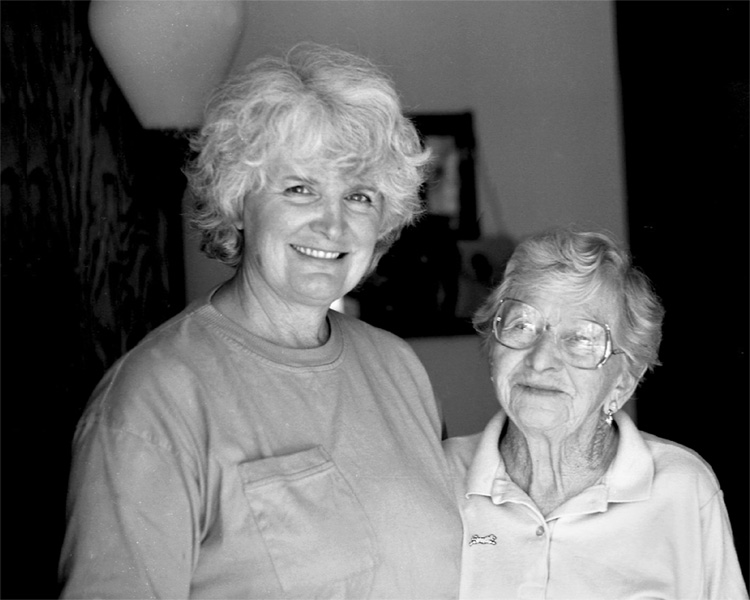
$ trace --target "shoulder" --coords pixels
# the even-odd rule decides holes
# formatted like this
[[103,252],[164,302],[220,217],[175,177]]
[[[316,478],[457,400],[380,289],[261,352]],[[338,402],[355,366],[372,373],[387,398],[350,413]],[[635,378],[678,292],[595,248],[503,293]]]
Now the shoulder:
[[340,327],[346,339],[356,347],[360,349],[369,347],[386,357],[393,356],[394,352],[397,356],[413,358],[418,361],[416,354],[408,343],[398,336],[390,332],[374,326],[351,316],[330,310],[329,315]]
[[350,335],[358,336],[375,339],[382,341],[390,341],[396,343],[406,343],[401,338],[390,332],[372,325],[355,317],[334,310],[330,310],[328,314],[330,318],[338,324],[342,329]]
[[138,344],[115,363],[107,375],[112,382],[123,382],[136,387],[153,382],[157,379],[173,380],[180,378],[186,368],[197,365],[201,357],[205,355],[205,346],[215,344],[207,324],[200,319],[199,312],[190,307],[174,317],[150,333]]
[[376,380],[379,386],[372,389],[381,402],[386,402],[386,398],[396,398],[400,404],[413,406],[415,410],[426,411],[439,433],[441,414],[441,407],[436,399],[430,378],[423,364],[409,343],[391,332],[375,327],[356,318],[332,311],[332,319],[341,330],[344,343],[344,365],[354,373],[362,373],[368,387]]
[[204,326],[196,316],[194,308],[190,307],[151,332],[138,344],[114,363],[95,388],[81,419],[81,428],[85,423],[90,428],[95,424],[140,435],[152,432],[173,421],[177,412],[183,418],[200,409],[194,401],[201,377],[200,373],[205,367],[206,345],[215,343]]
[[443,449],[452,471],[457,474],[463,475],[467,472],[473,460],[483,434],[480,432],[472,435],[449,438],[443,441]]
[[672,485],[676,482],[681,482],[695,488],[701,497],[708,499],[720,491],[720,484],[711,466],[695,451],[681,444],[651,434],[640,432],[654,459],[654,475],[656,485],[661,481],[668,482]]

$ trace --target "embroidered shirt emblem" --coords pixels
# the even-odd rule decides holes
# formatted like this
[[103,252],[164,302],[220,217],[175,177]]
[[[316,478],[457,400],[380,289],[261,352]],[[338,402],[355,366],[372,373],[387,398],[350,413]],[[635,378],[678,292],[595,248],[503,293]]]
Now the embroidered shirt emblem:
[[478,545],[496,545],[497,536],[493,534],[485,536],[473,535],[469,543],[469,546]]

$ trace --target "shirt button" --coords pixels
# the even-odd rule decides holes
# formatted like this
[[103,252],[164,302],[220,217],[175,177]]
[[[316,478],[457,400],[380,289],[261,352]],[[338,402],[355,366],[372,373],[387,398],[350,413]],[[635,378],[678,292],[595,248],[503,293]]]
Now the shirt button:
[[544,528],[543,526],[539,526],[536,530],[536,534],[537,536],[541,536],[544,535]]

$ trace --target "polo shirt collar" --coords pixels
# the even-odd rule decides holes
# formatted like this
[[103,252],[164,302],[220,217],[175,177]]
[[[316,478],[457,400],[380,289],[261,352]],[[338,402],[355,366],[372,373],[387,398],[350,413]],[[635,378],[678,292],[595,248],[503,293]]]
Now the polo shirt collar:
[[609,502],[629,502],[645,500],[650,497],[655,472],[653,456],[645,440],[628,414],[620,411],[613,416],[620,433],[617,453],[604,478],[604,483],[609,491]]
[[[592,493],[580,508],[585,512],[592,512],[598,510],[606,510],[606,504],[610,502],[630,502],[644,500],[650,497],[654,474],[653,458],[644,439],[627,413],[620,411],[614,417],[620,432],[617,453],[602,481],[588,490]],[[527,496],[508,477],[505,466],[498,448],[498,442],[507,418],[504,411],[499,411],[488,423],[480,438],[476,452],[468,471],[466,496],[475,495],[490,496],[495,504],[508,501],[520,500]]]
[[506,473],[505,466],[498,448],[498,442],[506,420],[505,412],[501,410],[489,421],[482,434],[467,474],[467,489],[466,496],[474,494],[491,496],[493,485],[496,479],[510,481]]

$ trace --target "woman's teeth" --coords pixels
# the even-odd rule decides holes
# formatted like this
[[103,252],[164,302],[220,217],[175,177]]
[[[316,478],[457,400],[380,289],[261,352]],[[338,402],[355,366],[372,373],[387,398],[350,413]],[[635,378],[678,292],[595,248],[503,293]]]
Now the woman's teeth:
[[325,259],[330,260],[337,259],[343,255],[343,253],[337,252],[329,252],[311,248],[294,245],[291,245],[295,250],[303,254],[314,258],[321,259]]

